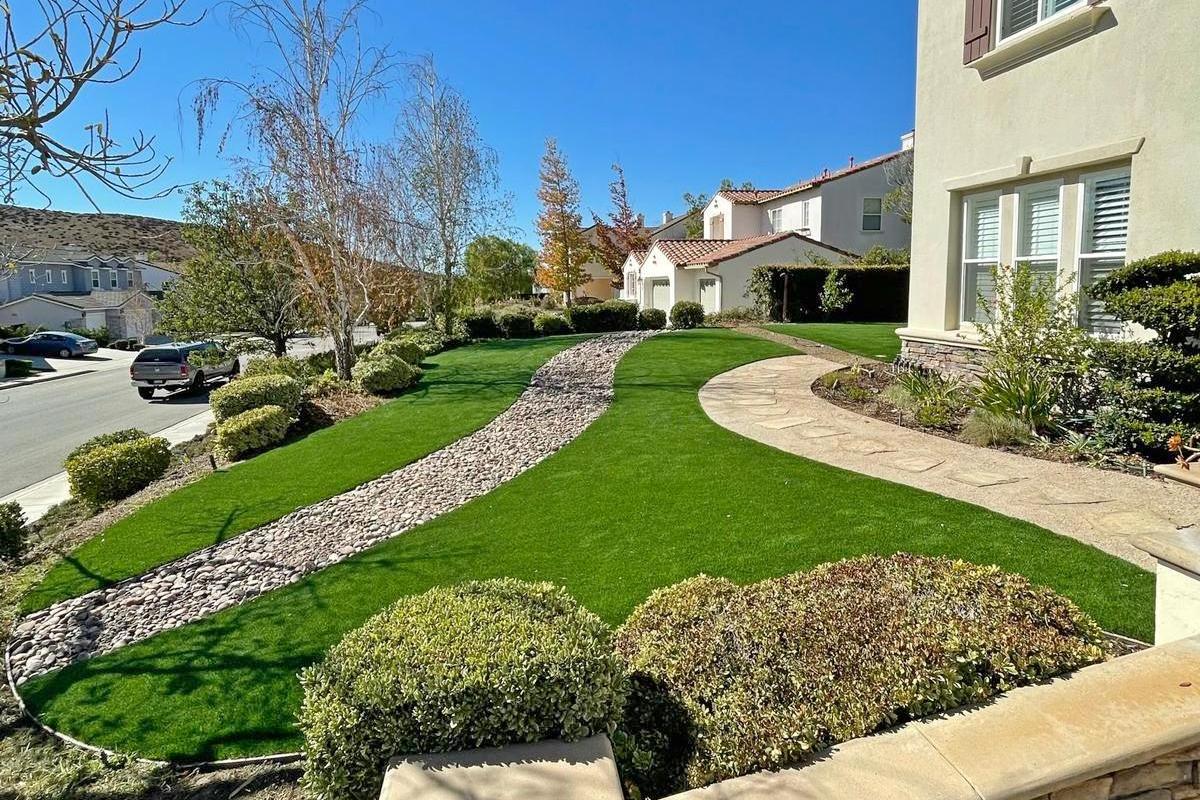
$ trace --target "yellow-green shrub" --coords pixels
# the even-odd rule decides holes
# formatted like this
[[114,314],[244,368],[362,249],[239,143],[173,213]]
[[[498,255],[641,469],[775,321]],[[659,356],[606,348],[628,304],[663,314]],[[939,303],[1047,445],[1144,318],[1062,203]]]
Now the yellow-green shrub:
[[95,507],[123,498],[145,487],[165,473],[170,464],[171,457],[169,443],[164,438],[143,436],[130,440],[94,447],[68,460],[65,465],[72,495]]
[[386,354],[379,356],[373,356],[359,360],[352,369],[352,377],[364,391],[374,394],[391,394],[412,386],[421,378],[421,370],[396,356]]
[[213,391],[210,395],[210,406],[218,423],[254,408],[272,405],[283,408],[290,417],[295,414],[300,403],[303,386],[301,382],[283,374],[263,374],[255,376],[237,379]]
[[246,454],[269,449],[284,439],[291,424],[291,418],[287,411],[277,405],[268,405],[248,410],[220,422],[216,428],[215,447],[221,455],[230,460],[235,460]]

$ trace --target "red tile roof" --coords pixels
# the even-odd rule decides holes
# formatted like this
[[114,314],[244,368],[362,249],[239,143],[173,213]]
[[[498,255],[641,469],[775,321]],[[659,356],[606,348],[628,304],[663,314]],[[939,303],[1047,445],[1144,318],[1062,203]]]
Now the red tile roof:
[[850,258],[858,258],[855,254],[799,234],[793,231],[730,240],[659,240],[655,244],[671,262],[678,266],[714,265],[751,251],[758,248],[792,238],[835,252]]
[[644,262],[645,258],[648,253],[648,249],[637,249],[630,251],[629,256],[633,257],[635,261],[639,266]]
[[830,172],[824,172],[817,176],[791,185],[783,189],[763,190],[721,190],[717,194],[739,204],[759,204],[808,190],[829,182],[884,164],[902,155],[905,151],[901,150]]

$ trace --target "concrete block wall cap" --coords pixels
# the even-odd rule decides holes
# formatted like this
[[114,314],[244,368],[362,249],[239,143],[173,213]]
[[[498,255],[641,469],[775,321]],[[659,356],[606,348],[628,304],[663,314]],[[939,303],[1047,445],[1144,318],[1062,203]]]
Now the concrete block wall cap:
[[398,757],[389,762],[379,800],[557,800],[623,800],[623,793],[610,742],[605,735],[597,735],[572,743],[555,740],[465,751]]
[[1157,559],[1200,576],[1200,529],[1188,528],[1174,531],[1140,536],[1133,541],[1134,545]]

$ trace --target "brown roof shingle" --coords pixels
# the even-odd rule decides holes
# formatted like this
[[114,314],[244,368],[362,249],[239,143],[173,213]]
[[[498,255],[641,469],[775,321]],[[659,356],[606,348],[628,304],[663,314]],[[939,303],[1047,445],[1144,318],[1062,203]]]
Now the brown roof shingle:
[[758,248],[776,243],[791,238],[831,251],[850,258],[858,258],[857,254],[824,243],[791,231],[730,240],[726,239],[714,240],[660,240],[655,244],[671,262],[678,266],[713,265],[744,254]]

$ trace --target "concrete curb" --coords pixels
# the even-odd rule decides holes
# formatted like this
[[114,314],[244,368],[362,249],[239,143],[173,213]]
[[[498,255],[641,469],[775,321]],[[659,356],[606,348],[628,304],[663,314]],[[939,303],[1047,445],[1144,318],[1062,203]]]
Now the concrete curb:
[[0,391],[6,390],[69,378],[81,375],[92,374],[98,370],[87,369],[73,372],[43,376],[39,376],[33,380],[21,379],[15,382],[0,382]]

